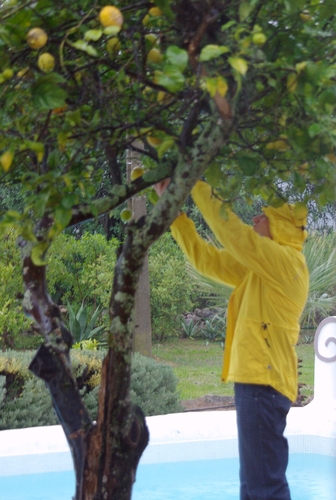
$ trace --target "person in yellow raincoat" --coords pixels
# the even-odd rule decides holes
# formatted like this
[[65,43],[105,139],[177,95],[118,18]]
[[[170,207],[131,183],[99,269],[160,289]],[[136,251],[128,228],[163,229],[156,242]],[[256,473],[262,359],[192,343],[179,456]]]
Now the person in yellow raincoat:
[[[234,381],[237,419],[240,466],[240,500],[290,500],[290,493],[285,474],[288,462],[288,445],[284,434],[287,413],[297,396],[297,359],[295,348],[299,333],[299,320],[307,298],[309,283],[309,275],[302,249],[306,236],[306,210],[285,203],[281,208],[264,207],[262,214],[253,219],[253,227],[242,222],[233,212],[229,211],[227,221],[220,217],[221,202],[213,195],[211,187],[200,180],[192,190],[193,199],[213,233],[224,248],[218,249],[201,238],[196,231],[194,223],[183,213],[176,218],[171,227],[172,234],[192,265],[203,275],[233,288],[227,311],[227,327],[222,376],[222,381]],[[160,196],[170,181],[163,181],[156,188]]]

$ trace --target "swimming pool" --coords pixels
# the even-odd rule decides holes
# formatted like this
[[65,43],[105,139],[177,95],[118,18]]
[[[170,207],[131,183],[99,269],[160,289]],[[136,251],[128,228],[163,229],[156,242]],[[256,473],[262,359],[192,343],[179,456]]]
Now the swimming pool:
[[[238,468],[238,457],[165,463],[140,464],[137,474],[137,478],[133,491],[133,500],[210,500],[223,497],[227,500],[237,500],[239,495]],[[287,475],[291,489],[292,500],[333,500],[336,489],[336,457],[324,455],[299,453],[301,454],[291,454]],[[75,487],[75,480],[73,471],[64,471],[39,474],[25,474],[18,476],[11,476],[1,477],[1,498],[8,500],[55,500],[72,498]]]
[[[222,498],[225,488],[225,499],[230,500],[229,493],[237,499],[238,477],[238,449],[235,411],[206,412],[165,415],[146,418],[150,433],[150,442],[141,459],[133,500],[164,500],[177,499],[176,492],[171,496],[157,496],[156,484],[149,483],[154,480],[163,485],[168,478],[169,493],[173,487],[184,490],[183,500],[188,500],[184,484],[178,486],[177,478],[181,476],[188,478],[187,482],[192,488],[192,500],[204,500]],[[334,500],[336,487],[336,316],[323,320],[317,331],[316,344],[314,400],[303,408],[291,408],[288,414],[286,432],[290,450],[290,461],[288,477],[293,493],[293,500]],[[0,432],[0,500],[67,500],[74,493],[74,478],[72,460],[64,434],[60,426],[3,431]],[[202,477],[202,485],[211,483],[216,490],[207,497],[207,493],[197,497],[203,486],[195,486],[195,477]],[[38,497],[38,480],[45,481],[54,497]],[[23,482],[24,497],[16,492],[20,477]],[[56,493],[56,484],[67,489]],[[14,484],[14,492],[11,497],[10,489]],[[214,478],[210,481],[210,476],[214,471]],[[145,471],[151,471],[148,478]]]

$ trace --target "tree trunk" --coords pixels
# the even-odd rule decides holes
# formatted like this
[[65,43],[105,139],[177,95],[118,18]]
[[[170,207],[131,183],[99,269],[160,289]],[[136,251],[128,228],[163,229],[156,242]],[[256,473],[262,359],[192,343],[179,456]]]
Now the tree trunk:
[[[136,292],[135,303],[135,324],[133,340],[133,351],[148,357],[152,357],[152,339],[151,320],[150,297],[149,272],[148,267],[148,255],[146,253]],[[146,196],[135,196],[129,202],[135,221],[145,216],[147,212],[146,205]],[[127,150],[127,178],[130,183],[131,171],[137,166],[142,167],[141,162],[140,155],[137,151]],[[140,150],[143,146],[139,141],[135,141],[134,145]]]

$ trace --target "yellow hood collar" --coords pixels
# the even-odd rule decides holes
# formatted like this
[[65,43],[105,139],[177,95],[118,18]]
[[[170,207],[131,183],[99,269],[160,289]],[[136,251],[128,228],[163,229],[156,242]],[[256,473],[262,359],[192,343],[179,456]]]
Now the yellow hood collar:
[[264,214],[268,217],[270,225],[270,231],[274,241],[278,242],[279,244],[291,246],[300,251],[302,250],[302,246],[308,235],[306,230],[307,218],[307,210],[302,206],[295,208],[295,205],[289,204],[285,204],[279,208],[269,207],[263,207]]

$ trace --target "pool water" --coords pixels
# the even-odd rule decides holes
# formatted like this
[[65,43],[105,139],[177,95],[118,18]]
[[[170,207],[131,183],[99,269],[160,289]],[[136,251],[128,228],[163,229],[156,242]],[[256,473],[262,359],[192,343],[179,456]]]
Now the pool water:
[[[225,458],[223,459],[212,459],[201,461],[193,461],[152,464],[141,464],[137,473],[137,480],[135,484],[132,499],[137,500],[233,500],[239,499],[238,468],[238,458]],[[291,454],[287,475],[290,484],[292,500],[334,500],[336,488],[336,457],[330,457],[325,455],[297,454]],[[71,500],[75,488],[74,475],[72,471],[15,476],[6,476],[0,477],[0,500]]]

